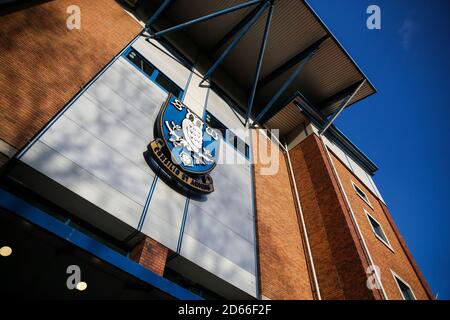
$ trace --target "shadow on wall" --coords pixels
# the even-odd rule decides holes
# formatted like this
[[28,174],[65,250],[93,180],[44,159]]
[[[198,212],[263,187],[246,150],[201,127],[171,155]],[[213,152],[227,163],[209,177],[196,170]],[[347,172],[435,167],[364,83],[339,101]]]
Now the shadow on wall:
[[3,0],[5,1],[1,1],[5,4],[1,4],[0,11],[0,16],[1,16],[12,13],[13,12],[23,10],[36,5],[51,1],[52,0],[24,0],[20,1],[12,0]]
[[81,10],[81,29],[69,30],[65,24],[69,15],[66,11],[68,6],[74,4],[69,0],[59,1],[26,1],[22,10],[0,15],[0,90],[2,94],[0,98],[0,138],[16,148],[21,148],[92,78],[140,32],[141,28],[118,4],[101,1],[79,0],[77,4]]

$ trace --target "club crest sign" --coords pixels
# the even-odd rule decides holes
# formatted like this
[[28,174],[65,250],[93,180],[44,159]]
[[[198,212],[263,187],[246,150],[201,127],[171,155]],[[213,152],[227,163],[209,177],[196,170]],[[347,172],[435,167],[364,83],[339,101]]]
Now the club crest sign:
[[160,167],[181,185],[192,191],[205,194],[213,192],[214,190],[212,178],[207,174],[215,168],[218,149],[219,135],[216,130],[211,128],[197,115],[174,96],[170,95],[161,109],[156,122],[156,139],[149,144],[149,149]]

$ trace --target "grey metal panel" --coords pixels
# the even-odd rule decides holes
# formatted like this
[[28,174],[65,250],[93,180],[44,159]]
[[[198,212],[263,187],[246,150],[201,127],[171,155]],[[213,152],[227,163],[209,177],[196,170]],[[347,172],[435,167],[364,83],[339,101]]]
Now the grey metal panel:
[[[144,170],[116,150],[112,147],[106,144],[68,118],[63,116],[44,134],[40,140],[61,154],[117,190],[142,205],[144,205],[152,178],[154,174],[149,170]],[[143,158],[142,153],[138,157]]]
[[[207,107],[208,112],[212,113],[218,120],[219,118],[221,122],[230,129],[239,129],[244,127],[243,122],[243,118],[238,114],[218,95],[211,89],[208,96]],[[241,139],[245,140],[245,136],[239,135]]]
[[[255,270],[255,261],[253,241],[248,241],[242,237],[227,225],[223,224],[214,216],[214,212],[206,212],[202,207],[190,202],[189,207],[184,234],[187,234],[209,248],[231,261],[235,264],[253,274]],[[252,223],[246,219],[242,219],[242,223],[247,223]]]
[[203,116],[207,96],[208,88],[199,86],[201,79],[202,79],[195,71],[191,74],[188,86],[183,99],[184,104],[192,110],[201,117]]
[[225,280],[244,291],[256,297],[256,279],[254,275],[238,266],[232,262],[206,246],[189,235],[185,233],[183,240],[180,254],[184,257],[190,260],[205,269],[208,270],[217,276]]
[[159,104],[159,102],[165,94],[163,90],[149,80],[145,79],[147,81],[146,90],[141,87],[137,87],[134,83],[128,80],[126,76],[129,73],[139,73],[139,70],[135,69],[127,72],[115,70],[114,63],[101,77],[89,88],[87,92],[94,96],[104,97],[107,93],[103,87],[106,85],[129,103],[146,114],[153,115],[154,110],[151,107]]
[[377,196],[380,200],[384,202],[384,201],[371,176],[357,163],[340,148],[335,144],[325,137],[324,138],[327,145],[337,158],[342,161],[342,162],[355,176],[359,178],[363,184]]
[[156,240],[162,243],[175,252],[177,249],[177,244],[180,233],[181,225],[186,201],[186,197],[176,192],[170,187],[165,184],[162,180],[158,180],[155,187],[143,225],[142,230],[141,231]]
[[55,150],[51,148],[41,141],[37,141],[22,158],[21,160],[32,167],[75,193],[108,212],[129,225],[136,228],[140,218],[143,206],[123,194],[95,176],[77,164],[65,157]]
[[132,46],[150,62],[157,68],[160,70],[173,81],[182,89],[186,87],[188,79],[190,74],[190,70],[185,67],[157,41],[153,39],[150,40],[150,43],[146,41],[142,36]]
[[[101,105],[83,96],[78,99],[73,107],[67,111],[64,115],[93,136],[88,138],[93,138],[100,141],[114,150],[114,152],[119,154],[131,161],[145,171],[152,172],[144,159],[143,154],[147,149],[147,145],[152,136],[147,129],[147,136],[137,134],[134,130],[130,130],[121,120],[103,109]],[[65,129],[62,125],[58,125],[63,131],[59,132],[55,132],[55,135],[66,134]],[[95,161],[93,158],[85,161]],[[146,122],[144,117],[142,122]],[[76,136],[71,139],[77,139]],[[149,127],[152,124],[148,123]]]

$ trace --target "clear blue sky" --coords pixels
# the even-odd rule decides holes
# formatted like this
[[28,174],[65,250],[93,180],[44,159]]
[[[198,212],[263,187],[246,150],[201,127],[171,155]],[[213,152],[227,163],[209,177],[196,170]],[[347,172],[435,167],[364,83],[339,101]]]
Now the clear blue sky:
[[[450,1],[444,0],[372,0],[307,0],[378,89],[378,93],[346,110],[337,122],[337,126],[379,166],[375,179],[407,244],[435,294],[439,293],[439,299],[450,299],[450,168],[450,128],[450,61]],[[366,26],[366,8],[373,3],[381,8],[382,30],[368,30]]]

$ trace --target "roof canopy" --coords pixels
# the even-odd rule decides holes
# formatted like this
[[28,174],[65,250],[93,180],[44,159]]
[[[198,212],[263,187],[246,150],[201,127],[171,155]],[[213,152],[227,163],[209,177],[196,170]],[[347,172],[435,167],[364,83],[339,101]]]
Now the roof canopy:
[[[320,46],[298,75],[276,101],[265,119],[274,114],[296,91],[300,91],[321,114],[327,116],[337,111],[342,101],[359,86],[363,80],[367,80],[349,104],[354,104],[377,91],[360,69],[306,2],[301,0],[274,0],[269,3],[274,7],[264,55],[262,62],[252,115],[256,116],[270,101],[303,60],[313,45]],[[204,73],[208,70],[257,13],[264,0],[243,8],[179,30],[161,37],[168,41],[193,62],[198,70]],[[254,81],[265,28],[270,10],[266,9],[257,19],[247,32],[225,58],[210,80],[232,98],[245,113]],[[155,32],[247,2],[245,0],[174,0],[165,2],[169,4],[152,26]],[[154,13],[164,1],[160,0],[149,0],[149,4]]]

